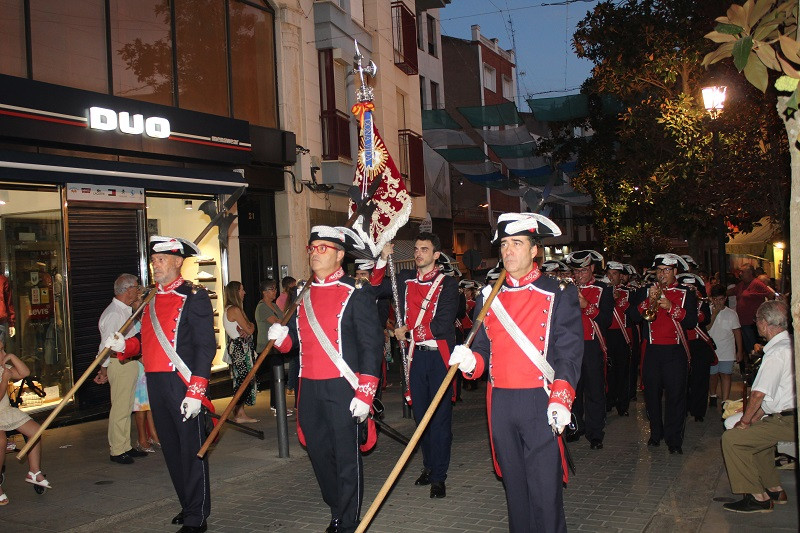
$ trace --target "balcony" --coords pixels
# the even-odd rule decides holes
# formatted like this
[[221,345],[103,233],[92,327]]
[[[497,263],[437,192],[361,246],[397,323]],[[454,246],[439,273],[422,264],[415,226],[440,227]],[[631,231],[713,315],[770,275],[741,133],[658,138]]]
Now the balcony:
[[322,133],[322,140],[323,144],[322,155],[323,161],[344,159],[348,160],[352,160],[350,134],[350,116],[338,110],[331,110],[329,111],[323,111],[321,115]]
[[426,191],[425,186],[424,168],[423,147],[423,140],[420,135],[408,129],[398,131],[400,149],[399,154],[399,170],[404,179],[408,181],[408,191],[411,196],[424,196]]
[[391,4],[392,11],[393,31],[394,59],[395,65],[408,75],[416,75],[418,72],[418,53],[415,15],[408,9],[402,1],[396,1]]

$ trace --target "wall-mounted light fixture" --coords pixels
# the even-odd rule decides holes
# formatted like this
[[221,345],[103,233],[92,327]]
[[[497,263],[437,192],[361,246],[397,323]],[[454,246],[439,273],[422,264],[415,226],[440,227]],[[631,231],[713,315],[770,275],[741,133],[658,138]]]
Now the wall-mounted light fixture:
[[184,203],[184,209],[189,210],[193,210],[193,205],[191,200],[185,200]]

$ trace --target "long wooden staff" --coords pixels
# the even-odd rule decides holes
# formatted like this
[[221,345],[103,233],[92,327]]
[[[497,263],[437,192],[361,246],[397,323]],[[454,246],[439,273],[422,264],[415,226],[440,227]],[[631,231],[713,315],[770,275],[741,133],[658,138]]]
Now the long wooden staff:
[[[210,446],[217,437],[222,427],[226,422],[228,418],[235,408],[239,400],[246,390],[248,385],[254,378],[260,367],[266,359],[275,342],[274,340],[270,340],[264,349],[259,355],[254,363],[252,368],[245,377],[225,409],[220,416],[218,421],[208,436],[197,454],[197,458],[202,458],[207,452]],[[286,311],[283,318],[280,323],[283,327],[290,321],[293,314],[302,302],[304,296],[313,283],[309,280]],[[371,196],[369,196],[350,217],[344,227],[351,227],[362,213],[366,211],[370,202]],[[376,187],[370,192],[374,194]]]
[[[449,370],[425,414],[390,474],[378,493],[358,527],[355,533],[363,533],[368,526],[411,455],[445,393],[449,387],[450,383],[458,369],[458,365],[452,365]],[[505,280],[505,269],[502,269],[492,290],[483,305],[464,343],[467,347],[471,344],[478,330],[481,326],[494,298],[500,290]]]
[[[43,433],[49,426],[69,401],[90,375],[112,350],[107,347],[103,349],[69,391],[67,392],[62,400],[50,414],[37,431],[27,442],[17,455],[16,458],[20,461],[24,460],[30,450],[38,441]],[[119,331],[120,334],[125,335],[134,322],[142,312],[147,304],[153,299],[157,292],[156,288],[152,287],[144,298],[141,304],[137,309],[122,326]]]

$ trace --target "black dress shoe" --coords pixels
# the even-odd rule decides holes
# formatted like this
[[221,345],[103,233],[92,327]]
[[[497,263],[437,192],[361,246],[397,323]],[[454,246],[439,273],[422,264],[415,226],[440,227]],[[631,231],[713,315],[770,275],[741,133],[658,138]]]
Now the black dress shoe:
[[172,519],[171,523],[177,525],[182,525],[184,521],[184,515],[183,511],[181,511]]
[[122,454],[116,455],[110,455],[110,461],[115,462],[119,464],[134,464],[134,459],[127,452]]
[[590,449],[597,450],[601,449],[603,448],[603,444],[602,440],[598,439],[592,439],[590,445]]
[[681,446],[669,446],[669,453],[672,454],[677,454],[681,455],[683,454]]
[[192,526],[184,525],[179,531],[178,529],[178,533],[204,533],[207,529],[207,524],[205,519],[200,526]]
[[432,482],[430,490],[430,498],[445,498],[446,494],[445,482]]
[[328,527],[326,528],[325,533],[339,533],[340,521],[340,519],[336,518],[332,518]]
[[124,453],[135,458],[147,457],[149,453],[141,451],[140,451],[133,449],[131,449]]
[[431,483],[430,478],[430,470],[423,469],[422,473],[417,479],[414,484],[418,486],[428,485]]
[[757,500],[750,494],[745,494],[743,499],[737,502],[723,504],[723,508],[730,511],[741,513],[762,513],[771,512],[773,509],[773,503],[771,499],[762,502]]
[[652,447],[657,447],[660,445],[660,441],[653,438],[650,438],[647,443],[647,446]]
[[700,416],[695,416],[694,418],[696,422],[702,422],[704,421],[704,417]]
[[566,437],[566,441],[569,442],[574,442],[578,441],[582,437],[582,433],[578,432],[573,433],[569,434]]

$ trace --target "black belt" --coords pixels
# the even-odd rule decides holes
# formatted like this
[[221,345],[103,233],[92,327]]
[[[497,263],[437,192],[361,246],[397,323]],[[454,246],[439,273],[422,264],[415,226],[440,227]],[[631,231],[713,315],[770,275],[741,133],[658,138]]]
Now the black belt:
[[795,408],[796,409],[786,410],[779,413],[782,416],[796,416],[797,412],[797,409]]
[[416,350],[414,351],[437,351],[440,349],[437,347],[433,347],[425,345],[415,345],[414,349]]

